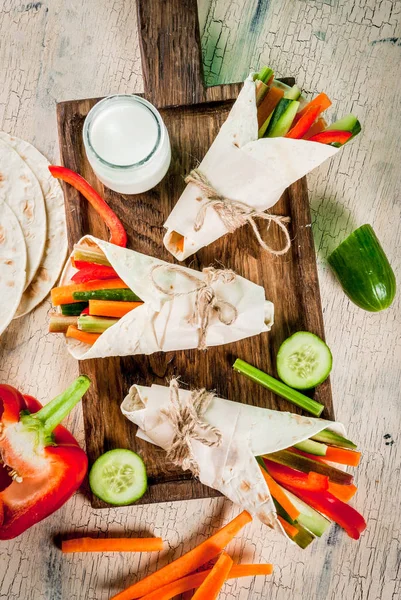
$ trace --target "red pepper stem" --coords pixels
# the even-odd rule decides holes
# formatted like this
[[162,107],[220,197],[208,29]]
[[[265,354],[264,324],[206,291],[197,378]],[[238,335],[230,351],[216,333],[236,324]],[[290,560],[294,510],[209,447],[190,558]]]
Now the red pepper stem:
[[70,412],[73,408],[81,399],[90,386],[91,380],[85,375],[81,375],[61,394],[52,400],[35,414],[32,416],[36,419],[41,420],[43,427],[43,433],[48,436],[63,420]]

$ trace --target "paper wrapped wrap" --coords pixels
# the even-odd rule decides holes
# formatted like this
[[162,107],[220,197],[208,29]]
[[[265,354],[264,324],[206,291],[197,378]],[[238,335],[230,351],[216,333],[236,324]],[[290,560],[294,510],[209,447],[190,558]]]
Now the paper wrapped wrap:
[[[208,424],[218,429],[221,434],[221,442],[219,446],[208,446],[195,439],[191,439],[191,448],[199,470],[199,478],[202,483],[219,491],[243,509],[247,510],[268,525],[283,531],[277,519],[274,504],[258,464],[254,457],[285,449],[314,435],[328,427],[341,435],[345,434],[344,427],[339,423],[251,406],[215,397],[201,419]],[[158,385],[148,387],[134,385],[120,407],[127,418],[138,426],[137,436],[166,450],[171,448],[175,432],[172,422],[165,414],[171,405],[170,388]],[[181,403],[191,402],[191,391],[179,389]]]
[[[70,338],[66,338],[68,349],[75,358],[80,360],[112,356],[121,356],[197,348],[199,343],[199,324],[192,320],[195,308],[196,294],[191,292],[195,285],[181,273],[162,270],[154,274],[154,278],[165,289],[178,292],[183,295],[174,297],[162,293],[156,289],[152,282],[151,275],[152,269],[157,265],[174,266],[169,263],[128,249],[119,247],[91,236],[85,236],[79,244],[95,244],[101,249],[120,278],[143,300],[144,304],[130,312],[103,333],[97,341],[91,346]],[[232,282],[228,283],[218,279],[210,284],[218,302],[229,303],[236,308],[237,318],[230,326],[221,322],[217,311],[212,311],[206,335],[206,345],[213,346],[229,343],[270,330],[274,317],[274,308],[272,303],[266,300],[264,288],[238,275]],[[72,276],[76,271],[72,265],[71,255],[62,274],[60,285],[68,285]],[[179,269],[202,281],[205,281],[205,273],[179,266]]]
[[[249,76],[219,133],[199,166],[199,170],[204,174],[218,193],[232,200],[240,201],[259,211],[265,211],[274,205],[287,187],[335,154],[339,150],[331,146],[314,142],[284,138],[258,138],[258,129],[255,84],[251,75]],[[199,211],[206,199],[199,200],[201,192],[195,184],[189,183],[163,226],[167,229],[164,239],[165,247],[179,260],[183,260],[227,233],[227,229],[214,209],[208,207],[204,223],[199,231],[195,231],[194,226]],[[184,237],[183,251],[177,245],[177,234]]]

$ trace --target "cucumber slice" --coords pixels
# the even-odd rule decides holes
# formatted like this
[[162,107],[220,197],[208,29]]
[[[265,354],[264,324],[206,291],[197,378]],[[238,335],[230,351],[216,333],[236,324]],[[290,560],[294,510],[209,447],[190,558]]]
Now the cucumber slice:
[[292,99],[282,98],[276,107],[274,111],[268,127],[265,134],[265,137],[281,137],[286,135],[290,128],[299,107],[299,102]]
[[89,478],[89,483],[93,494],[105,502],[117,506],[121,506],[131,504],[143,496],[147,489],[147,478],[146,469],[142,458],[131,450],[121,449],[117,449],[106,452],[95,461],[90,471]]
[[340,435],[328,429],[325,429],[311,437],[312,439],[322,443],[346,448],[354,449],[358,448],[356,444]]
[[105,289],[86,291],[78,292],[74,292],[73,295],[74,300],[81,301],[87,301],[95,299],[98,300],[128,301],[141,301],[141,299],[133,292],[129,289],[124,288],[120,289]]
[[277,369],[279,377],[288,385],[296,389],[309,389],[324,381],[328,376],[332,367],[332,356],[330,350],[324,341],[314,334],[307,332],[297,332],[284,341],[280,347],[277,356]]
[[284,98],[294,100],[298,100],[301,95],[301,90],[297,85],[293,85],[289,90],[284,93]]
[[327,452],[327,445],[318,442],[311,439],[308,439],[293,445],[299,450],[300,450],[309,454],[312,454],[316,456],[325,456]]
[[75,302],[77,303],[64,304],[60,306],[62,315],[69,316],[79,316],[84,309],[88,307],[88,302]]
[[376,312],[386,309],[392,304],[396,293],[396,282],[394,273],[382,247],[371,225],[365,224],[354,231],[329,255],[328,262],[336,275],[344,291],[351,301],[361,308],[367,311]]

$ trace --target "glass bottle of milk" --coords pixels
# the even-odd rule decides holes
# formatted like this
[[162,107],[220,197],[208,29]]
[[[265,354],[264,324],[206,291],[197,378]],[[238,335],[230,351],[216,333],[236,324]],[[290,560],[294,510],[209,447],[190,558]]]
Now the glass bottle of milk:
[[156,186],[162,179],[168,170],[171,159],[171,152],[168,132],[159,113],[153,105],[141,97],[133,95],[114,95],[103,99],[92,108],[86,117],[83,130],[83,138],[87,158],[99,180],[110,189],[125,194],[136,194],[144,192]]

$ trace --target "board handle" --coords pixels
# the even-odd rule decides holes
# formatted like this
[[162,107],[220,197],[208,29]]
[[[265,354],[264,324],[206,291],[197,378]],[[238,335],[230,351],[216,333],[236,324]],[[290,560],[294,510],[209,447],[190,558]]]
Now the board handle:
[[138,0],[137,5],[139,34],[145,97],[158,107],[195,104],[214,101],[235,100],[242,84],[219,85],[207,88],[204,84],[197,0]]

